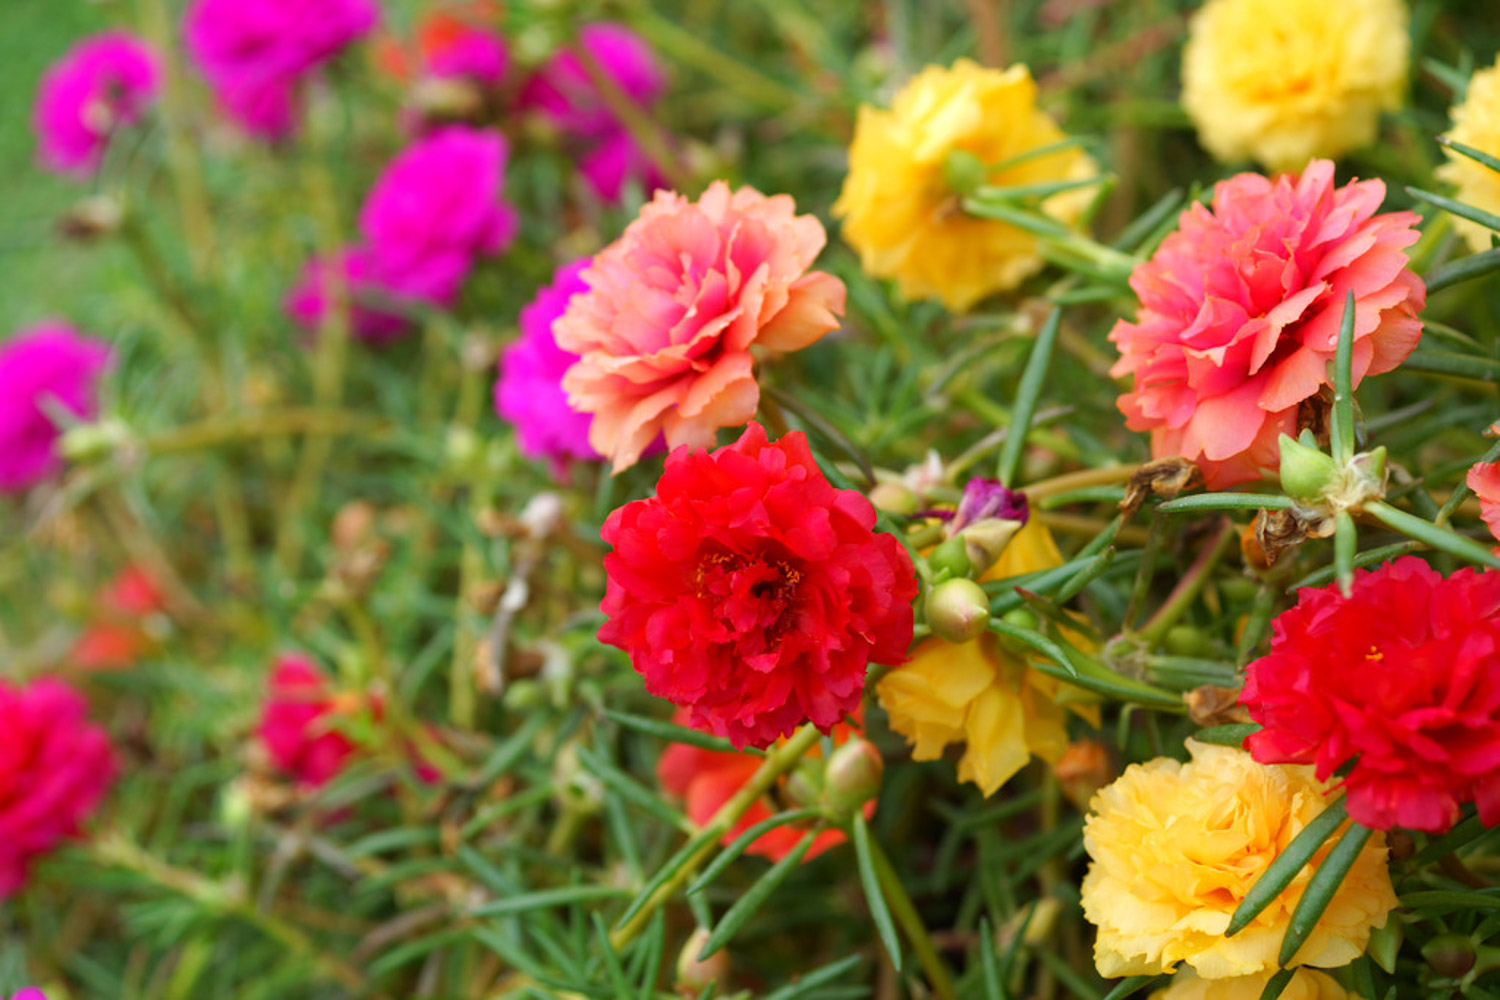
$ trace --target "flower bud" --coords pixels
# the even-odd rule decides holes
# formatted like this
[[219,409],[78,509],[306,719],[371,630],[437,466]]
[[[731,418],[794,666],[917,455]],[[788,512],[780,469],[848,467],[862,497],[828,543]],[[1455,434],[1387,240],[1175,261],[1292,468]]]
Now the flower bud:
[[919,508],[918,497],[910,487],[898,481],[878,482],[869,492],[868,497],[874,506],[881,511],[907,515],[914,514]]
[[115,454],[134,441],[130,428],[119,419],[105,419],[94,423],[79,424],[67,429],[62,436],[60,443],[61,454],[68,460],[74,462],[103,459]]
[[935,634],[952,643],[963,643],[977,638],[987,630],[990,618],[988,597],[978,584],[966,578],[955,578],[944,581],[929,589],[925,605],[927,622]]
[[811,807],[817,804],[822,796],[824,784],[825,768],[821,761],[804,758],[794,768],[788,776],[783,787],[783,791],[789,803],[801,807]]
[[927,557],[927,562],[937,580],[968,577],[971,567],[964,541],[958,538],[951,538],[934,547]]
[[428,77],[417,82],[411,91],[410,100],[413,107],[426,119],[440,121],[457,121],[474,119],[484,111],[484,96],[471,80],[453,77]]
[[879,750],[867,740],[855,736],[834,750],[827,763],[824,774],[824,803],[837,815],[848,815],[859,809],[878,795],[882,783],[884,764]]
[[1283,492],[1291,499],[1308,502],[1317,501],[1334,485],[1338,477],[1338,467],[1331,456],[1325,454],[1309,443],[1298,441],[1283,433],[1280,438],[1280,478]]
[[1421,948],[1421,953],[1433,970],[1443,977],[1455,979],[1461,978],[1473,968],[1477,957],[1473,941],[1466,936],[1458,934],[1447,934],[1434,938]]
[[1023,525],[1024,521],[988,518],[974,523],[963,529],[957,537],[963,541],[972,572],[980,576],[989,570],[999,559],[1011,540]]
[[718,983],[718,992],[726,992],[724,988],[730,970],[728,949],[721,949],[702,961],[698,957],[710,936],[707,929],[699,927],[689,936],[680,953],[676,968],[675,991],[684,996],[696,996]]
[[88,197],[77,202],[58,220],[57,229],[64,238],[81,242],[87,242],[111,236],[119,230],[124,220],[124,211],[119,201],[111,196],[102,194]]
[[961,197],[970,195],[987,181],[989,172],[987,165],[977,155],[961,149],[953,149],[948,152],[943,164],[943,178],[950,190]]

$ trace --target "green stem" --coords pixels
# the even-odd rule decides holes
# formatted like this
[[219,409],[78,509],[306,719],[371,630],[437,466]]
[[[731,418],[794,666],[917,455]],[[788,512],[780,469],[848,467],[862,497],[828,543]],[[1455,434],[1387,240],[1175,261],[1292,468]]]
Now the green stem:
[[147,435],[140,443],[150,456],[178,454],[263,438],[289,436],[331,436],[383,430],[384,422],[352,411],[306,407],[286,409],[239,416],[223,416]]
[[878,841],[872,837],[869,841],[871,857],[880,887],[893,916],[910,943],[936,995],[942,1000],[957,1000],[957,994],[951,975],[937,952],[929,934],[908,893]]
[[1228,551],[1237,534],[1237,528],[1225,518],[1217,535],[1207,548],[1203,549],[1192,565],[1153,616],[1139,630],[1138,637],[1148,644],[1153,645],[1160,641],[1202,591],[1212,571],[1219,561]]
[[1500,560],[1485,546],[1464,536],[1388,505],[1382,501],[1369,501],[1362,505],[1362,511],[1396,531],[1427,545],[1471,562],[1477,563],[1500,570]]

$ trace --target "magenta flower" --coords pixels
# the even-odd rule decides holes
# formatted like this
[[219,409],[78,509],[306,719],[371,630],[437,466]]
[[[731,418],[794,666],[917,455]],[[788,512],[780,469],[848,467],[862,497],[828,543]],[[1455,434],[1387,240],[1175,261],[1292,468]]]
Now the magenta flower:
[[[618,201],[626,181],[636,179],[649,192],[665,183],[663,176],[609,109],[586,72],[577,52],[565,49],[554,54],[529,81],[521,93],[522,105],[536,110],[579,143],[583,151],[579,167],[587,182],[603,200]],[[627,28],[612,22],[586,25],[579,32],[579,43],[632,100],[646,108],[657,99],[665,88],[665,75],[647,44]]]
[[520,313],[521,337],[505,349],[500,361],[500,376],[495,386],[494,396],[497,413],[516,427],[521,452],[531,458],[561,462],[569,458],[594,459],[601,457],[589,444],[590,415],[571,410],[561,384],[562,376],[580,357],[557,346],[552,330],[553,322],[563,314],[571,297],[589,290],[580,273],[591,263],[586,257],[558,269],[553,278]]
[[82,40],[45,72],[41,79],[33,112],[34,129],[39,137],[41,161],[47,168],[60,173],[90,174],[97,169],[113,134],[140,121],[158,93],[161,73],[158,58],[145,42],[124,32],[109,32]]
[[47,1000],[44,993],[39,988],[31,987],[22,990],[11,998],[11,1000]]
[[307,76],[349,44],[371,31],[379,20],[379,7],[371,0],[193,0],[184,20],[189,53],[233,117],[249,132],[270,139],[283,138],[296,129],[297,88]]
[[53,322],[31,327],[0,346],[0,492],[24,491],[62,468],[62,460],[56,446],[60,431],[52,415],[60,408],[85,420],[96,413],[96,382],[109,361],[110,349],[104,344],[81,336],[68,325]]
[[501,200],[508,151],[505,140],[498,132],[451,126],[435,131],[412,144],[388,166],[366,199],[360,215],[360,227],[369,248],[373,273],[399,277],[401,294],[444,307],[452,304],[476,257],[500,252],[514,239],[519,221],[514,209]]
[[349,706],[341,702],[330,688],[326,677],[313,661],[303,655],[284,655],[276,661],[256,734],[277,768],[294,777],[306,788],[319,787],[338,775],[355,752],[355,744],[335,726],[341,714],[347,714]]
[[81,695],[62,682],[48,678],[18,688],[0,680],[0,822],[0,902],[23,888],[31,862],[63,841],[78,835],[85,820],[95,811],[116,774],[115,759],[104,731],[87,723],[87,704]]
[[467,78],[488,86],[496,86],[502,81],[509,67],[509,54],[502,38],[496,34],[455,21],[446,32],[429,31],[430,39],[424,38],[423,54],[424,60],[423,70],[425,75],[440,78]]
[[285,311],[306,329],[314,332],[322,325],[332,297],[330,285],[333,274],[341,272],[350,305],[351,332],[357,338],[375,344],[391,341],[407,333],[412,325],[410,317],[388,307],[385,303],[421,297],[403,293],[398,282],[389,276],[378,274],[371,253],[363,247],[351,247],[342,251],[334,258],[313,258],[307,262],[297,285],[288,295],[284,303]]

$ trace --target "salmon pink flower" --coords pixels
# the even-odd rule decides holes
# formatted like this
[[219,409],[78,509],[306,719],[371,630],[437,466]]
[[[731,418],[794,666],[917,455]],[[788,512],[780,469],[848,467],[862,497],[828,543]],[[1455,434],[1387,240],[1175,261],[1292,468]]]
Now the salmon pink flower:
[[307,789],[321,786],[339,774],[355,752],[355,744],[335,727],[339,716],[348,712],[330,689],[326,677],[313,661],[301,655],[284,655],[277,660],[270,681],[269,693],[256,732],[277,768],[295,778]]
[[1421,335],[1425,285],[1409,268],[1405,249],[1419,239],[1414,212],[1377,213],[1386,189],[1378,179],[1334,187],[1334,164],[1318,159],[1298,177],[1267,178],[1247,172],[1217,184],[1211,208],[1196,204],[1182,214],[1178,228],[1129,279],[1142,304],[1135,322],[1118,321],[1110,335],[1123,354],[1111,374],[1134,376],[1134,390],[1118,399],[1131,430],[1150,431],[1154,457],[1180,455],[1199,464],[1208,486],[1215,489],[1254,479],[1279,465],[1278,435],[1298,435],[1298,408],[1331,384],[1328,366],[1334,357],[1347,294],[1354,293],[1356,310],[1352,364],[1353,382],[1394,369],[1413,351]]
[[1495,539],[1500,541],[1500,463],[1476,463],[1469,471],[1466,478],[1467,485],[1476,495],[1480,503],[1481,516]]
[[837,277],[808,269],[826,241],[822,225],[811,215],[797,216],[790,196],[767,197],[748,187],[734,192],[717,180],[696,203],[662,190],[617,241],[599,253],[582,275],[590,291],[574,297],[552,330],[561,349],[581,355],[562,381],[572,407],[593,414],[589,441],[598,452],[611,457],[616,473],[632,465],[660,433],[670,447],[712,445],[717,428],[745,425],[755,414],[759,397],[750,346],[788,352],[805,347],[837,327],[844,308],[845,287]]
[[859,705],[868,662],[901,662],[914,632],[911,602],[919,589],[910,558],[896,538],[874,532],[875,509],[859,492],[832,488],[814,460],[803,434],[794,431],[773,444],[759,424],[751,423],[736,443],[711,452],[680,447],[669,456],[655,496],[619,507],[605,522],[601,537],[615,549],[603,559],[608,578],[600,640],[628,651],[649,692],[688,709],[692,726],[726,737],[737,747],[765,746],[809,720],[826,733]]
[[1263,729],[1249,737],[1247,747],[1259,762],[1312,764],[1324,780],[1352,761],[1344,783],[1350,816],[1377,830],[1399,826],[1439,833],[1451,827],[1463,803],[1476,801],[1483,824],[1500,825],[1500,573],[1461,569],[1445,579],[1416,556],[1408,556],[1370,571],[1357,571],[1349,598],[1334,585],[1298,590],[1298,604],[1275,619],[1270,653],[1249,664],[1241,700]]
[[145,42],[124,32],[108,32],[82,40],[46,71],[41,80],[34,110],[34,127],[40,139],[42,161],[50,170],[87,175],[97,169],[113,134],[140,121],[159,90],[161,73],[158,58]]
[[104,731],[87,723],[87,704],[81,695],[62,682],[48,678],[18,688],[0,680],[0,818],[0,902],[21,890],[31,862],[75,835],[102,800],[116,773],[114,756]]
[[65,324],[49,322],[22,331],[16,338],[0,344],[0,493],[26,490],[62,468],[62,457],[56,447],[61,432],[53,416],[66,411],[86,420],[96,413],[96,385],[111,356],[107,345],[84,337]]

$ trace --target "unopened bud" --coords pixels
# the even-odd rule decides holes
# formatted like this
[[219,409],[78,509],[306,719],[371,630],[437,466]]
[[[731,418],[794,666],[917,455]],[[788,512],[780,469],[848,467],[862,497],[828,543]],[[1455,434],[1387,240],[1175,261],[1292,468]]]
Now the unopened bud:
[[472,80],[458,77],[429,77],[421,80],[411,89],[411,105],[425,118],[445,121],[466,120],[478,117],[484,109],[484,96]]
[[875,798],[878,794],[882,783],[884,764],[880,751],[868,740],[855,736],[832,752],[826,767],[824,777],[824,800],[834,813],[840,815],[851,814]]
[[1457,934],[1447,934],[1434,938],[1421,948],[1421,954],[1435,972],[1444,977],[1456,979],[1461,978],[1473,968],[1477,957],[1473,941],[1466,936]]
[[822,795],[825,769],[822,762],[810,759],[802,759],[787,777],[783,790],[789,802],[799,807],[812,807],[818,803]]
[[951,643],[964,643],[975,639],[984,634],[988,628],[990,619],[989,600],[982,588],[975,582],[966,578],[955,578],[939,583],[928,591],[925,607],[927,622],[935,634]]
[[62,436],[59,450],[68,461],[78,462],[107,458],[132,443],[134,439],[129,427],[118,419],[105,419],[95,423],[81,424],[68,428]]
[[919,501],[915,492],[903,483],[889,481],[877,483],[867,496],[876,508],[886,512],[909,515],[915,513],[919,508]]
[[718,983],[717,992],[723,993],[730,970],[728,949],[721,949],[705,959],[697,958],[710,938],[708,929],[698,927],[684,944],[677,961],[675,988],[678,993],[684,996],[696,996]]
[[927,562],[937,580],[967,577],[971,568],[964,541],[955,537],[938,544],[927,556]]
[[978,521],[963,529],[957,537],[963,541],[972,572],[981,576],[997,562],[1010,542],[1023,525],[1023,521],[991,518]]
[[1312,442],[1311,434],[1305,432],[1304,441],[1298,441],[1285,434],[1280,435],[1280,478],[1283,492],[1292,499],[1308,502],[1319,501],[1338,479],[1338,467],[1332,457],[1320,451]]
[[943,177],[949,189],[960,196],[968,196],[985,183],[988,178],[989,170],[984,161],[972,153],[961,149],[954,149],[949,151],[943,163]]

